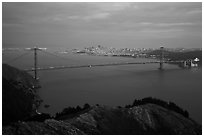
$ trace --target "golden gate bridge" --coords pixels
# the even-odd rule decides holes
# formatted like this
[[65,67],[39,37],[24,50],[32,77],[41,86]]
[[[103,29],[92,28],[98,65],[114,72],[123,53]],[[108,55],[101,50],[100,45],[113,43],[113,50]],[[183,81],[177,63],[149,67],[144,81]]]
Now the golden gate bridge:
[[[123,62],[113,63],[95,64],[80,65],[70,66],[57,66],[43,67],[39,67],[38,64],[38,51],[41,51],[48,54],[58,57],[61,57],[57,55],[46,51],[46,48],[41,48],[35,47],[33,48],[26,48],[25,50],[33,51],[34,55],[34,63],[33,65],[34,67],[30,69],[24,69],[24,70],[29,72],[33,71],[34,73],[34,77],[37,81],[38,77],[38,71],[52,70],[63,69],[83,68],[99,67],[106,66],[111,66],[128,65],[145,64],[149,64],[158,63],[159,65],[159,70],[163,70],[163,64],[166,63],[184,63],[184,61],[165,61],[164,58],[164,47],[160,47],[160,59],[157,61],[152,61],[134,62]],[[15,61],[20,58],[28,54],[29,53],[25,53],[15,58],[8,62]]]

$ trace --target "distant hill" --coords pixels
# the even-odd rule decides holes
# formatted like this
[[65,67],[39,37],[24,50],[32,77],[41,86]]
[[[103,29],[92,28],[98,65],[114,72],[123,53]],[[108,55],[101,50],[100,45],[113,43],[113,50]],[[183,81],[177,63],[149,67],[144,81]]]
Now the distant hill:
[[[164,57],[167,59],[169,59],[173,61],[178,60],[183,60],[192,59],[199,58],[201,63],[202,63],[202,51],[200,50],[189,51],[183,52],[179,52],[165,51],[164,49]],[[161,51],[159,50],[155,50],[150,52],[149,51],[148,55],[157,55],[155,56],[160,57],[160,55]]]

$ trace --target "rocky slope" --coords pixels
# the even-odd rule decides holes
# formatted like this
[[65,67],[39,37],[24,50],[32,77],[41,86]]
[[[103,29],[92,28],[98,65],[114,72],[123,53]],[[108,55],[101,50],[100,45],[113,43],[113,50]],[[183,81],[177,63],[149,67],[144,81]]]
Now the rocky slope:
[[64,117],[60,120],[48,119],[43,122],[37,122],[33,121],[27,122],[20,122],[13,124],[9,126],[3,126],[3,134],[90,134],[99,134],[108,135],[115,134],[113,135],[134,134],[170,134],[168,135],[174,134],[178,135],[179,134],[201,134],[201,126],[192,120],[181,115],[175,112],[154,104],[147,104],[130,108],[120,108],[122,107],[113,108],[106,106],[94,106],[79,114],[72,118],[68,118]]
[[37,99],[38,99],[34,86],[38,84],[36,82],[32,77],[32,76],[25,72],[5,64],[3,64],[2,67],[2,113],[3,125],[20,120],[22,120],[26,118],[31,116],[31,114],[36,111],[35,110],[37,106]]
[[10,81],[15,81],[22,84],[23,85],[27,87],[33,88],[32,87],[35,85],[37,85],[37,83],[35,79],[30,75],[26,72],[18,69],[14,67],[10,66],[6,64],[2,64],[2,77],[7,80]]

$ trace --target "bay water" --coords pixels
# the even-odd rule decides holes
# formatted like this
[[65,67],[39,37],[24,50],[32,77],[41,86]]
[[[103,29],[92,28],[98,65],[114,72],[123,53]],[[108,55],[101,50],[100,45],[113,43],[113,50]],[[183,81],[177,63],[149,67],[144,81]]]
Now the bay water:
[[[65,69],[41,71],[38,74],[40,85],[43,87],[39,89],[38,93],[43,102],[38,111],[40,112],[49,113],[53,115],[67,107],[72,106],[76,107],[77,105],[82,106],[86,103],[93,105],[97,104],[113,106],[124,106],[131,103],[136,99],[141,99],[145,97],[152,97],[164,100],[165,101],[172,101],[182,108],[187,110],[192,118],[202,124],[202,69],[200,68],[182,69],[176,65],[164,64],[164,71],[158,70],[160,64],[139,64],[137,65],[109,66],[82,68]],[[70,54],[61,54],[55,57],[50,55],[38,54],[38,65],[42,67],[55,66],[67,66],[99,64],[111,63],[128,62],[141,62],[150,61],[153,59],[141,58],[109,57],[74,54],[68,53]],[[3,55],[3,63],[7,63],[15,67],[22,69],[33,67],[33,55],[31,54],[21,58],[21,59],[12,61],[12,59],[18,56],[11,53]],[[44,107],[45,105],[49,105],[49,107]]]

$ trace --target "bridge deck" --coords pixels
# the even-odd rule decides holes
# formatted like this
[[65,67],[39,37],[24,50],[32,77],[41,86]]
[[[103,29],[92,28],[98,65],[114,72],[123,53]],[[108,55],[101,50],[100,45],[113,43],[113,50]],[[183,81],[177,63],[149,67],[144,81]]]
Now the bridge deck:
[[[51,67],[53,66],[43,68],[39,67],[37,69],[38,71],[49,70],[64,69],[79,68],[93,67],[106,66],[112,66],[123,65],[127,65],[142,64],[150,64],[157,63],[161,63],[160,61],[150,61],[148,62],[131,62],[115,63],[99,64],[92,64],[86,65],[70,66],[55,66]],[[182,61],[163,61],[162,63],[180,63],[184,61]],[[25,71],[35,71],[35,69],[33,68],[31,69],[25,69]]]

